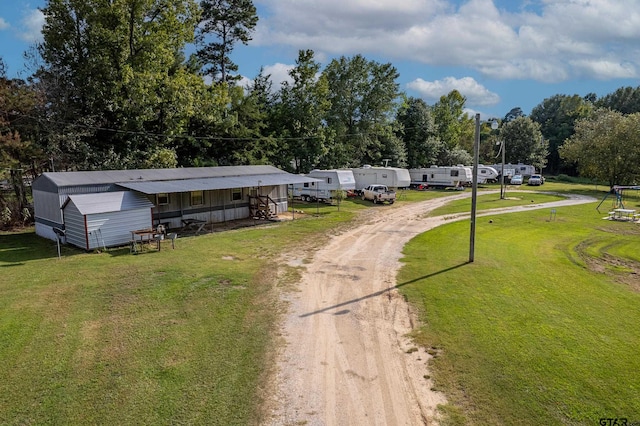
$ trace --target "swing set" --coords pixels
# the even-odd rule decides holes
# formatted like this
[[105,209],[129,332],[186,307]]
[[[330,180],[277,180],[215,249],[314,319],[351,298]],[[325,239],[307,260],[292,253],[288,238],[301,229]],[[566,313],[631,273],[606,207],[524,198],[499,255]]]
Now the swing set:
[[613,196],[612,205],[611,210],[619,209],[625,209],[624,200],[624,195],[625,191],[632,190],[640,191],[640,186],[622,186],[616,185],[607,193],[595,209],[600,213],[600,206],[611,196]]

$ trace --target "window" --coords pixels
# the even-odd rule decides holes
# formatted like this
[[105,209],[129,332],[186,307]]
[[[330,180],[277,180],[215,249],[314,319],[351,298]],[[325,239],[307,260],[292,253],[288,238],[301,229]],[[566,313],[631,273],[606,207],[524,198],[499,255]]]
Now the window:
[[203,195],[203,191],[194,191],[190,192],[190,204],[191,206],[202,205],[204,202]]
[[459,170],[451,170],[451,175],[452,177],[456,177],[459,176]]
[[157,194],[157,205],[168,205],[170,202],[168,193],[161,193]]
[[304,188],[308,188],[309,187],[309,183],[307,182],[306,182],[302,185],[304,185]]
[[331,184],[332,182],[332,178],[328,177],[327,180],[327,184]]
[[233,189],[232,190],[232,198],[231,196],[232,201],[238,201],[242,199],[242,189],[240,188],[235,188]]
[[382,178],[386,178],[385,179],[387,178],[387,174],[382,174]]

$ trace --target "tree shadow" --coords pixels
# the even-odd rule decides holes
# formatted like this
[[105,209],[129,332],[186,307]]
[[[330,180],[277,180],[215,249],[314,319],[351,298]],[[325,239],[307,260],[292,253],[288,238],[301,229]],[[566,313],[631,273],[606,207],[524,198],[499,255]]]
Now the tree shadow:
[[[303,318],[322,313],[363,301],[364,300],[382,295],[394,289],[407,285],[451,271],[469,264],[469,262],[465,262],[430,274],[429,274],[398,284],[394,286],[383,289],[365,296],[340,303],[320,309],[315,311],[300,315],[299,317]],[[344,314],[346,310],[342,310],[338,314]]]

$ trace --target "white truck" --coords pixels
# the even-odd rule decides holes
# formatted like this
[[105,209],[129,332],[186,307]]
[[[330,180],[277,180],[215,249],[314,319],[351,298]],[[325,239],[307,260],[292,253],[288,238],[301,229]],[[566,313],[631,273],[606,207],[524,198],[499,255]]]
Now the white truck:
[[396,194],[394,190],[389,190],[387,186],[378,184],[373,184],[366,187],[362,190],[362,200],[371,200],[374,204],[379,203],[384,203],[393,204],[396,198]]

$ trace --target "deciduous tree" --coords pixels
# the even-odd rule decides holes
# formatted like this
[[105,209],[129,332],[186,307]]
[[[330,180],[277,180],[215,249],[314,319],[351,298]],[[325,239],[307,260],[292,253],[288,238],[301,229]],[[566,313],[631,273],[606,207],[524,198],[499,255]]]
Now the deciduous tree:
[[327,116],[327,124],[336,136],[325,160],[325,164],[330,167],[359,166],[363,164],[377,164],[384,158],[390,158],[393,165],[401,165],[406,157],[406,151],[401,141],[397,140],[393,126],[397,106],[396,101],[399,95],[397,79],[399,75],[396,69],[389,63],[383,64],[368,60],[359,54],[351,58],[343,57],[332,60],[323,72],[329,84],[331,107]]
[[408,97],[402,105],[398,112],[396,119],[399,125],[398,132],[398,136],[403,140],[407,150],[407,164],[409,168],[429,167],[437,162],[438,154],[442,151],[443,147],[437,136],[436,128],[431,110],[424,100],[418,98]]
[[640,183],[640,113],[631,114],[626,116],[619,112],[605,109],[598,109],[592,116],[576,121],[575,133],[565,143],[559,152],[563,158],[576,163],[581,176],[598,179],[608,183],[610,187],[617,185],[634,185]]
[[549,143],[549,152],[547,162],[547,169],[548,173],[568,173],[572,174],[576,172],[570,165],[563,162],[559,154],[559,150],[565,140],[573,134],[575,121],[581,118],[589,115],[592,110],[592,104],[581,97],[577,95],[570,96],[566,95],[555,95],[544,100],[540,104],[533,108],[530,118],[534,121],[540,124],[540,129],[545,138]]
[[47,149],[58,155],[67,156],[74,166],[84,168],[101,167],[123,168],[142,166],[150,154],[161,148],[170,148],[173,141],[170,136],[184,132],[197,105],[195,100],[204,83],[185,63],[182,51],[186,43],[193,41],[195,28],[199,18],[199,9],[194,0],[132,0],[112,1],[90,0],[50,0],[44,8],[43,42],[39,50],[45,64],[37,75],[47,95],[48,104],[47,117],[51,123]]
[[531,164],[537,168],[541,169],[546,165],[547,151],[547,143],[544,139],[540,130],[540,125],[532,120],[528,117],[519,117],[507,123],[504,123],[500,129],[500,136],[506,143],[505,162]]

